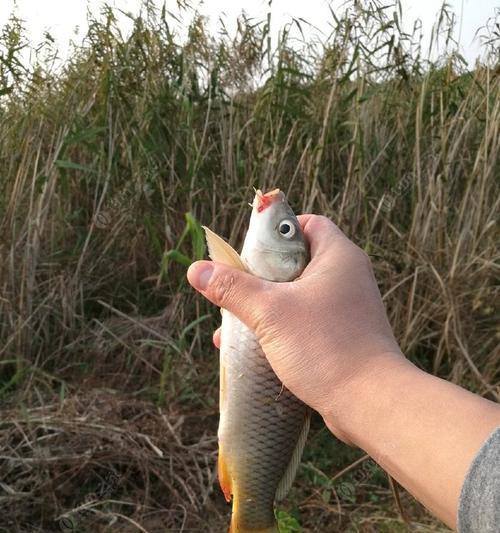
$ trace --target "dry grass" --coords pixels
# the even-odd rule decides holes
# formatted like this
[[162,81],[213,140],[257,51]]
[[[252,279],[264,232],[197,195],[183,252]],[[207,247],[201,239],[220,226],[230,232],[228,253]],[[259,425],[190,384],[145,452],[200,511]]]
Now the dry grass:
[[[0,502],[3,531],[32,531],[42,526],[43,531],[70,530],[70,523],[79,531],[125,529],[127,524],[143,531],[181,530],[182,526],[204,530],[201,514],[208,502],[215,476],[215,436],[210,433],[205,413],[185,415],[156,407],[151,402],[139,400],[116,391],[94,387],[82,390],[68,398],[21,411],[16,407],[4,410],[2,426],[2,448],[1,485],[3,492]],[[203,424],[207,429],[201,433]]]
[[[73,516],[79,530],[157,531],[224,530],[228,512],[215,483],[218,357],[211,345],[211,334],[219,319],[218,312],[187,288],[183,263],[204,255],[196,224],[187,212],[239,245],[245,229],[252,186],[284,188],[297,212],[312,211],[329,216],[371,255],[391,320],[405,353],[421,367],[493,400],[499,398],[498,270],[500,71],[494,55],[469,71],[455,51],[445,10],[440,27],[445,52],[429,62],[418,45],[418,36],[405,34],[390,13],[372,1],[351,3],[345,14],[334,14],[332,34],[322,42],[301,41],[298,22],[291,25],[275,48],[268,48],[268,26],[241,18],[237,36],[208,36],[201,18],[196,19],[184,44],[171,32],[167,15],[146,6],[128,39],[119,34],[111,9],[92,19],[85,41],[57,73],[50,69],[51,43],[44,43],[45,59],[25,68],[18,53],[25,44],[19,21],[13,20],[0,37],[0,389],[2,405],[0,477],[0,524],[4,531],[61,531],[60,520]],[[379,470],[358,483],[356,465],[334,481],[334,477],[362,455],[337,443],[316,419],[303,465],[281,520],[286,532],[296,531],[295,516],[305,531],[405,531],[384,476]],[[417,531],[443,531],[408,495],[403,495],[403,506]],[[109,489],[83,513],[74,511],[102,486]],[[355,492],[339,498],[339,484],[354,483]],[[495,35],[485,49],[496,50]]]

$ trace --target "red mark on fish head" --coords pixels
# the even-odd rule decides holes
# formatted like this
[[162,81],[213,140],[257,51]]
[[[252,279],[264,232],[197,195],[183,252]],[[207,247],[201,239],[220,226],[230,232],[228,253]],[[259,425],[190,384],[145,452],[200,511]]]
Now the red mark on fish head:
[[257,203],[256,208],[259,213],[263,211],[277,200],[280,196],[280,189],[274,189],[274,190],[264,194],[260,190],[256,190],[256,197]]

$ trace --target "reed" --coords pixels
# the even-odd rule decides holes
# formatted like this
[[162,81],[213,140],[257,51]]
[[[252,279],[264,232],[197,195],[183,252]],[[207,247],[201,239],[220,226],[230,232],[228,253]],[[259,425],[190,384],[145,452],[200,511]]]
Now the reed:
[[[291,20],[272,44],[268,17],[259,22],[240,16],[236,34],[210,35],[203,17],[195,16],[184,41],[175,33],[169,13],[146,1],[128,37],[121,33],[112,7],[89,15],[89,31],[60,68],[54,68],[55,48],[48,35],[32,65],[22,55],[29,49],[21,21],[13,17],[1,31],[0,48],[0,396],[3,406],[0,439],[9,459],[1,467],[0,516],[10,516],[5,531],[49,530],[69,516],[82,529],[116,522],[119,531],[222,529],[228,511],[215,488],[218,359],[210,338],[220,319],[217,311],[193,293],[185,281],[185,265],[204,254],[198,223],[210,226],[238,247],[245,231],[253,187],[284,189],[296,211],[326,214],[371,255],[391,321],[405,354],[421,367],[491,399],[499,399],[499,333],[495,304],[498,299],[498,250],[500,81],[494,20],[484,27],[484,60],[468,68],[453,39],[454,16],[445,4],[434,31],[431,54],[422,48],[418,26],[409,34],[401,27],[401,5],[350,1],[342,12],[331,12],[331,34],[310,42],[302,33],[305,21]],[[281,521],[285,531],[331,531],[395,531],[403,527],[383,476],[374,475],[357,485],[354,497],[342,498],[332,477],[361,456],[338,445],[316,420],[304,464]],[[108,471],[123,480],[104,498],[95,497],[85,513],[73,512]],[[411,520],[429,532],[443,529],[406,495],[402,498]]]

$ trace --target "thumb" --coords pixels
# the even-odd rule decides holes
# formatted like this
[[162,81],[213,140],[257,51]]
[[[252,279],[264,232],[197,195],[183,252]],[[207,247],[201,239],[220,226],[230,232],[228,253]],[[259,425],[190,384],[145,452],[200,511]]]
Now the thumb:
[[257,329],[262,318],[261,314],[265,304],[269,299],[269,290],[274,284],[245,272],[222,264],[210,261],[197,261],[190,266],[187,273],[188,280],[191,285],[210,301],[218,306],[228,310],[253,330]]

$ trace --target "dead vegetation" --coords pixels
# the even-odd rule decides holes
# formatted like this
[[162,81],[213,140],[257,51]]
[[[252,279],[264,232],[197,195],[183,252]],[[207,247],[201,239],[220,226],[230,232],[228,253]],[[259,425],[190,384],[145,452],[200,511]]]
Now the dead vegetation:
[[2,446],[0,514],[4,531],[39,531],[41,523],[44,531],[82,531],[109,530],[151,531],[180,530],[194,527],[203,532],[202,510],[206,508],[215,477],[215,436],[210,432],[204,415],[182,415],[115,391],[95,387],[90,390],[83,390],[63,400],[57,398],[38,407],[21,410],[16,407],[4,410],[1,426]]
[[[371,256],[394,329],[405,353],[421,367],[494,400],[499,398],[498,259],[500,80],[494,33],[485,44],[483,62],[469,70],[455,50],[449,13],[442,11],[438,29],[442,54],[431,61],[424,56],[417,34],[404,34],[397,5],[389,10],[374,1],[348,3],[345,13],[332,13],[332,34],[312,43],[301,38],[298,20],[283,30],[279,43],[270,44],[267,24],[241,18],[236,35],[209,36],[201,18],[194,19],[186,43],[173,33],[169,16],[147,3],[130,36],[120,35],[112,9],[91,20],[88,35],[59,72],[51,69],[52,43],[43,43],[37,64],[27,67],[20,54],[25,45],[21,22],[13,18],[0,37],[0,388],[0,531],[224,531],[229,513],[215,480],[218,362],[210,337],[219,320],[218,312],[191,292],[184,281],[185,264],[204,255],[197,219],[240,245],[253,187],[285,189],[296,212],[314,211],[329,216]],[[306,531],[406,531],[384,474],[376,469],[359,479],[361,452],[339,445],[316,419],[299,476],[279,519],[284,532]],[[405,493],[402,504],[415,531],[444,531]]]

